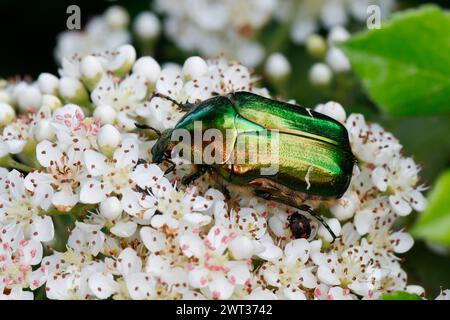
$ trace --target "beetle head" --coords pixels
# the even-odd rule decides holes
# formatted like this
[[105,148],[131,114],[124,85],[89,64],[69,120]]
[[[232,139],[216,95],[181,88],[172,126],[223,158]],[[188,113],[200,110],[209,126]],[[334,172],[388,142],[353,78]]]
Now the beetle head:
[[153,162],[160,163],[164,161],[167,158],[166,153],[168,149],[173,129],[168,129],[164,131],[163,131],[151,150]]

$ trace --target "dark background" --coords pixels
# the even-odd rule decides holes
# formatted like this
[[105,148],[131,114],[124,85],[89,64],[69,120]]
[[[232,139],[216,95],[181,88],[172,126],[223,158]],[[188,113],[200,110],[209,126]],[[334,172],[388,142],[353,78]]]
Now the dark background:
[[126,7],[131,15],[143,10],[150,10],[150,0],[131,0],[113,1],[99,0],[95,1],[81,0],[28,1],[8,0],[0,0],[0,28],[1,32],[0,61],[0,78],[4,78],[17,75],[30,75],[35,77],[44,71],[55,73],[57,69],[54,60],[53,51],[56,45],[56,35],[66,29],[66,21],[69,15],[65,12],[69,5],[76,4],[81,8],[82,27],[90,17],[101,14],[109,6],[116,4]]
[[[4,78],[17,75],[29,75],[36,77],[40,72],[45,71],[55,73],[57,69],[54,61],[53,50],[56,44],[56,35],[66,29],[66,20],[68,16],[65,9],[70,5],[75,4],[81,7],[81,17],[83,26],[90,17],[101,14],[106,8],[114,4],[124,6],[132,16],[143,10],[149,10],[151,0],[90,0],[42,0],[38,1],[34,0],[21,1],[17,0],[0,0],[0,25],[1,35],[0,58],[0,78]],[[450,2],[446,0],[433,1],[448,7]],[[425,1],[411,0],[407,5],[416,5]]]

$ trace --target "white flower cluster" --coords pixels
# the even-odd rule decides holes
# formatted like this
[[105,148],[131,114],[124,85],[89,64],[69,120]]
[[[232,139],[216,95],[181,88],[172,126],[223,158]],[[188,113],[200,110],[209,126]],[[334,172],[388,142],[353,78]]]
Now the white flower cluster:
[[[253,67],[259,65],[266,55],[265,50],[258,41],[258,36],[263,28],[274,20],[278,21],[280,32],[288,27],[289,36],[293,43],[306,46],[309,52],[324,61],[311,66],[309,78],[312,84],[321,86],[330,84],[334,74],[350,71],[350,63],[342,50],[336,45],[348,39],[351,34],[344,28],[353,19],[360,23],[365,23],[371,13],[370,6],[377,6],[381,19],[386,19],[396,6],[396,0],[301,0],[281,1],[277,0],[239,1],[235,0],[219,1],[200,0],[196,1],[161,0],[155,2],[155,9],[166,15],[164,27],[165,31],[174,42],[182,49],[186,51],[198,51],[203,55],[208,56],[223,53],[226,57],[235,58],[248,66]],[[266,72],[271,77],[285,76],[290,70],[290,66],[284,57],[277,53],[268,57],[266,64]],[[328,35],[326,40],[319,35],[320,29],[325,29]]]
[[[295,210],[282,204],[258,198],[229,184],[229,200],[211,177],[201,178],[188,188],[179,183],[185,169],[177,167],[175,173],[164,175],[164,170],[152,162],[150,148],[157,138],[145,135],[134,126],[135,122],[146,123],[159,129],[171,128],[183,114],[172,102],[151,96],[156,91],[180,102],[196,103],[217,94],[243,90],[268,96],[267,90],[254,87],[255,78],[245,66],[220,59],[205,60],[191,56],[182,66],[172,65],[163,68],[150,56],[137,58],[133,47],[126,45],[107,53],[86,56],[68,70],[63,66],[60,77],[44,73],[34,82],[7,83],[0,91],[1,158],[0,183],[0,296],[6,299],[32,299],[34,290],[44,290],[48,299],[282,299],[374,299],[386,292],[402,290],[423,294],[421,286],[407,286],[407,278],[396,255],[406,252],[414,244],[410,235],[393,227],[396,217],[425,209],[426,203],[418,186],[418,167],[413,160],[402,156],[400,142],[378,125],[367,123],[362,115],[354,114],[347,117],[343,108],[334,102],[318,106],[316,110],[343,122],[348,129],[353,151],[359,160],[350,188],[341,200],[308,203],[314,207],[322,206],[329,209],[328,223],[334,232],[343,236],[334,245],[325,227],[314,224],[314,231],[309,239],[295,239],[290,231],[288,218]],[[52,249],[65,239],[67,228],[71,229],[63,252]]]
[[165,31],[178,46],[186,51],[198,51],[205,56],[223,53],[228,57],[232,57],[249,66],[255,66],[261,62],[265,55],[265,49],[254,39],[260,29],[270,21],[279,4],[279,0],[250,0],[246,1],[236,0],[219,1],[201,0],[188,1],[178,0],[156,0],[154,9],[168,16],[164,25]]
[[373,5],[377,6],[380,10],[381,18],[385,19],[396,6],[396,0],[294,0],[290,1],[281,1],[277,11],[276,16],[283,21],[292,21],[292,26],[290,32],[291,39],[294,43],[303,44],[308,40],[308,37],[318,32],[322,28],[330,30],[334,27],[347,25],[353,19],[360,22],[366,22],[369,15],[368,8]]
[[129,16],[126,10],[118,6],[111,6],[100,16],[96,16],[89,20],[83,30],[68,30],[58,35],[57,41],[57,45],[55,49],[55,55],[56,59],[59,63],[63,63],[63,58],[76,59],[88,54],[114,49],[121,45],[131,42],[131,37],[127,29],[129,22]]

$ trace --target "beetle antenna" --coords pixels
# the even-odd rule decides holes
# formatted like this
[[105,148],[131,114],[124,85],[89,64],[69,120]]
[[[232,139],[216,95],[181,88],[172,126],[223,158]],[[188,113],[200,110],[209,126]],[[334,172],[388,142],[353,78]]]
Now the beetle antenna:
[[183,103],[179,102],[172,98],[166,95],[156,92],[154,92],[150,98],[147,100],[150,101],[156,97],[163,99],[165,99],[176,105],[181,111],[188,111],[192,110],[195,106],[196,105],[188,102]]
[[140,129],[148,129],[153,131],[159,136],[161,136],[161,131],[158,130],[152,127],[145,124],[135,123],[135,126]]
[[296,207],[300,210],[305,211],[307,212],[321,223],[327,230],[333,238],[333,239],[330,244],[334,243],[335,240],[339,238],[341,238],[341,236],[336,236],[335,234],[327,223],[322,217],[312,210],[312,208],[307,205],[303,205]]

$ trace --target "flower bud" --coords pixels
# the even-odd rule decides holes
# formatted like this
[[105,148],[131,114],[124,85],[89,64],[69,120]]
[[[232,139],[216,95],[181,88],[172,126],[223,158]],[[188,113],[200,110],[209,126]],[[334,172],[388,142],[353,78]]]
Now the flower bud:
[[59,91],[62,98],[67,102],[68,102],[80,105],[86,105],[89,101],[89,97],[86,89],[82,83],[78,79],[69,77],[64,77],[60,79],[59,87]]
[[162,70],[169,69],[174,70],[172,71],[180,73],[182,72],[182,68],[179,64],[171,62],[167,62],[162,64]]
[[55,133],[50,121],[47,119],[42,119],[37,122],[37,123],[34,129],[34,133],[35,139],[39,142],[45,140],[51,140],[55,137]]
[[268,58],[265,65],[265,71],[269,78],[276,80],[285,79],[291,72],[291,66],[288,60],[283,54],[279,53],[272,53]]
[[25,85],[16,92],[18,105],[20,109],[25,111],[29,110],[36,111],[40,108],[42,101],[42,95],[38,87],[34,85]]
[[11,103],[11,98],[9,94],[5,91],[0,91],[0,102],[9,103],[7,104]]
[[333,71],[338,72],[346,72],[350,70],[351,68],[350,63],[348,59],[345,55],[343,51],[335,47],[331,47],[327,53],[326,57],[326,61]]
[[121,139],[121,135],[120,133],[113,125],[109,124],[105,124],[100,129],[97,137],[97,141],[99,145],[102,149],[107,148],[115,149],[120,143]]
[[104,15],[107,25],[113,29],[122,29],[126,28],[129,22],[129,17],[128,13],[123,7],[116,5],[108,8],[104,14]]
[[323,86],[327,85],[331,82],[332,78],[332,72],[328,66],[329,65],[327,65],[323,63],[315,63],[311,68],[309,72],[309,76],[310,82],[314,85]]
[[350,34],[344,27],[340,26],[336,26],[331,29],[331,30],[328,35],[327,39],[329,44],[332,45],[338,44],[344,42],[350,38]]
[[231,241],[228,247],[228,248],[231,252],[234,258],[238,260],[250,258],[253,256],[255,249],[253,245],[252,240],[247,237],[243,236],[239,236]]
[[408,285],[406,288],[406,292],[407,292],[419,295],[419,296],[423,296],[425,293],[425,289],[422,287],[418,285]]
[[130,71],[136,59],[136,53],[135,48],[131,45],[127,44],[118,48],[115,54],[113,59],[109,62],[108,66],[108,70],[112,71],[117,77],[121,77]]
[[80,65],[80,71],[83,79],[89,89],[93,90],[97,84],[100,80],[104,72],[104,69],[101,62],[97,57],[91,55],[87,55],[89,56],[84,57]]
[[62,104],[59,98],[53,95],[49,94],[44,94],[42,98],[42,105],[45,106],[49,107],[51,111],[53,111],[61,107],[62,105]]
[[142,57],[137,60],[133,66],[133,73],[138,75],[144,78],[146,82],[154,83],[156,82],[161,71],[161,68],[157,61],[153,58],[149,56],[145,56],[147,57]]
[[344,123],[346,119],[346,113],[344,109],[341,104],[338,103],[333,101],[330,101],[325,104],[321,104],[316,107],[315,110],[316,111],[326,115],[342,123]]
[[306,48],[309,54],[314,57],[323,57],[325,54],[327,47],[326,43],[322,36],[315,34],[310,36],[309,36],[306,43]]
[[188,58],[185,62],[182,69],[183,74],[189,78],[194,79],[199,77],[203,75],[208,71],[208,67],[206,62],[202,58],[197,56],[193,56],[193,57]]
[[108,105],[102,105],[95,108],[93,115],[95,118],[99,118],[100,119],[102,124],[113,124],[116,118],[116,112],[114,108]]
[[291,29],[291,34],[290,34],[292,41],[296,44],[303,44],[311,34],[313,34],[317,29],[317,23],[311,19],[298,19],[294,24]]
[[8,104],[4,102],[0,102],[0,126],[5,126],[12,122],[15,118],[16,117],[15,110]]
[[42,93],[47,94],[51,94],[56,95],[58,92],[59,81],[58,77],[55,76],[49,73],[41,73],[38,78],[37,82],[38,82],[39,89],[40,89]]
[[135,19],[133,27],[134,31],[138,37],[144,40],[148,40],[155,39],[160,33],[161,26],[158,17],[154,14],[150,12],[146,11],[147,12],[140,12]]
[[339,199],[337,203],[330,208],[331,213],[338,219],[341,221],[344,221],[349,219],[353,216],[355,209],[355,204],[352,198],[350,197],[344,196],[340,199]]
[[119,217],[122,213],[123,209],[120,200],[119,201],[117,197],[108,197],[108,198],[100,203],[99,210],[101,215],[107,219],[112,220],[113,220]]
[[101,151],[104,155],[108,157],[112,157],[115,151],[119,145],[122,137],[120,132],[114,126],[110,124],[105,124],[107,125],[102,126],[98,134],[97,138],[97,142],[99,146]]

